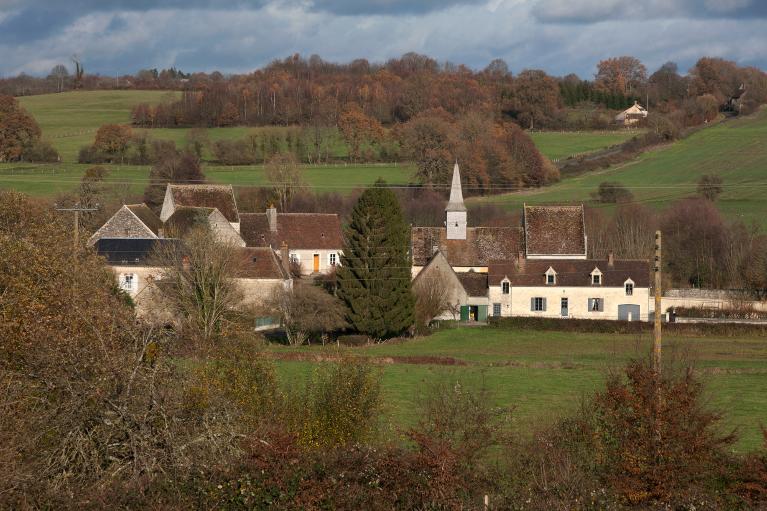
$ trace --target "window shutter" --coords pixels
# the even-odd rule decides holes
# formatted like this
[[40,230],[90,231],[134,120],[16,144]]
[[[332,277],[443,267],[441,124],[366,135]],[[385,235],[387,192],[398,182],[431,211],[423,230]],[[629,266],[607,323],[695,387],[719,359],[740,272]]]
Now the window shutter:
[[599,309],[597,309],[601,312],[605,311],[604,310],[604,299],[599,299],[599,304],[598,302]]
[[542,310],[545,311],[547,310],[547,300],[548,299],[544,298],[542,300]]
[[588,311],[592,311],[593,309],[593,299],[589,298],[588,301]]
[[530,307],[530,309],[531,311],[535,311],[535,298],[531,298]]

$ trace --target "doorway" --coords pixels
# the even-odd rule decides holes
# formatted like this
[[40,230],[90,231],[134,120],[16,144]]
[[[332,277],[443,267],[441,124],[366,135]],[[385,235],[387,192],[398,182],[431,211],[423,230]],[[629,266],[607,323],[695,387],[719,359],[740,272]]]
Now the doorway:
[[318,273],[320,269],[320,258],[319,254],[314,254],[313,257],[313,271],[314,273]]
[[567,317],[569,316],[569,312],[568,307],[569,307],[568,298],[561,298],[561,317]]

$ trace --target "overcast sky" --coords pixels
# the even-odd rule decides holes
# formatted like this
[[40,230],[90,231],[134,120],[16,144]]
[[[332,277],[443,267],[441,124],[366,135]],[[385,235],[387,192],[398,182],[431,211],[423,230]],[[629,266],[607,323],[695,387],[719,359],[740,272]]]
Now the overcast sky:
[[668,60],[676,61],[684,72],[702,55],[716,56],[767,69],[767,0],[313,0],[0,0],[0,77],[19,73],[46,74],[56,63],[68,63],[71,54],[79,54],[88,72],[101,74],[132,73],[142,68],[175,66],[185,71],[247,72],[297,52],[307,57],[315,53],[330,61],[346,62],[358,57],[378,62],[412,51],[479,69],[495,58],[503,58],[515,74],[525,68],[538,68],[559,76],[573,71],[585,79],[593,76],[596,62],[609,56],[632,55],[641,59],[651,72]]

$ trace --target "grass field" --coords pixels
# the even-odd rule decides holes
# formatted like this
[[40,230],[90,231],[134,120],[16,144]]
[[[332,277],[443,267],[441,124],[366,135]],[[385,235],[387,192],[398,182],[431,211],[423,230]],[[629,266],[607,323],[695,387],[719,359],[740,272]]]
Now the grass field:
[[[395,430],[417,421],[417,403],[424,390],[432,382],[445,379],[465,385],[487,385],[492,391],[498,405],[513,407],[514,423],[519,432],[524,433],[576,410],[584,398],[600,387],[608,373],[630,359],[646,356],[652,343],[650,336],[565,333],[473,327],[444,330],[431,336],[406,342],[357,348],[315,347],[292,348],[272,345],[269,350],[278,356],[299,351],[307,356],[341,354],[373,357],[381,363],[386,418]],[[767,338],[725,338],[670,337],[665,340],[664,355],[668,360],[687,360],[695,366],[706,386],[706,398],[712,407],[724,413],[726,428],[737,428],[740,437],[735,449],[742,452],[758,448],[761,444],[760,423],[767,423]],[[315,362],[280,360],[277,365],[281,380],[292,385],[309,373]],[[464,365],[448,365],[404,363],[390,357],[424,357],[452,357]]]
[[595,151],[619,144],[642,132],[635,130],[619,130],[621,131],[591,132],[530,132],[531,137],[540,151],[552,160],[564,158],[571,156]]
[[767,218],[764,197],[767,186],[767,109],[762,109],[758,114],[745,118],[732,120],[700,131],[672,145],[644,153],[635,161],[600,171],[566,179],[556,185],[532,191],[513,193],[481,199],[487,202],[500,204],[511,209],[518,208],[521,204],[579,202],[587,202],[602,181],[620,182],[630,189],[637,201],[661,209],[672,201],[695,193],[697,180],[704,174],[718,174],[724,179],[724,191],[716,204],[727,217],[767,226]]

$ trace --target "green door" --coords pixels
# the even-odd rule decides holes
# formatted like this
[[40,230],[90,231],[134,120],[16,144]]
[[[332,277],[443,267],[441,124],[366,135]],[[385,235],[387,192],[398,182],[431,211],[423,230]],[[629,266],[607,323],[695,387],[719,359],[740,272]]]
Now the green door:
[[486,305],[481,305],[479,306],[478,307],[478,314],[477,321],[483,322],[487,321],[488,311],[488,306]]
[[464,322],[470,321],[469,320],[469,308],[468,304],[460,307],[460,320]]

